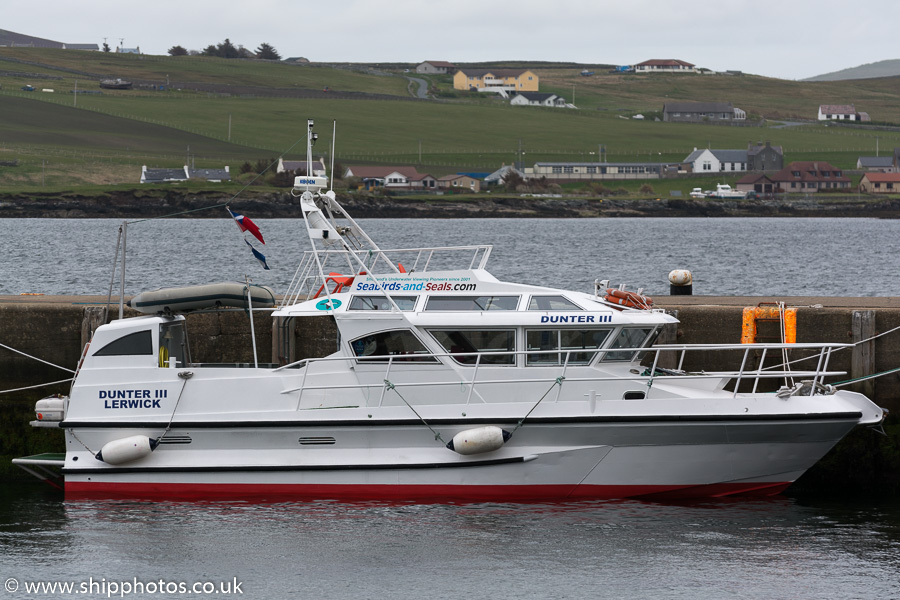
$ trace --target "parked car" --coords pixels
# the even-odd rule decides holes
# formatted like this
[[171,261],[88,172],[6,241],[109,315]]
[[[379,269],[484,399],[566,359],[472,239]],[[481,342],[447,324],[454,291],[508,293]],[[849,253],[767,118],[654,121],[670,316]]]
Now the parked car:
[[21,87],[21,90],[26,91],[32,92],[36,90],[35,89],[32,85],[26,85]]

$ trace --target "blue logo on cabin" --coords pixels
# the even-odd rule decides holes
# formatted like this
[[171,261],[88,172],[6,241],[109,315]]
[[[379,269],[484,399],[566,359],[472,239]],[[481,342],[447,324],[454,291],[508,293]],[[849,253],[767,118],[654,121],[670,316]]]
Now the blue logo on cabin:
[[329,299],[323,299],[315,305],[318,310],[326,310],[335,309],[341,306],[342,302],[337,299],[327,300]]

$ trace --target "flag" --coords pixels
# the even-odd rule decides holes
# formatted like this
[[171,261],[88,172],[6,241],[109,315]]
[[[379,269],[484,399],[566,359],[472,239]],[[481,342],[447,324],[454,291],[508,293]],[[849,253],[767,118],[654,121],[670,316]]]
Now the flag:
[[243,215],[235,213],[228,208],[229,212],[242,232],[248,231],[262,243],[265,244],[263,237],[258,227],[247,217]]
[[252,252],[254,257],[258,260],[265,270],[271,270],[267,264],[265,256],[260,252],[254,248],[252,244],[248,240],[244,239],[245,243],[249,246]]

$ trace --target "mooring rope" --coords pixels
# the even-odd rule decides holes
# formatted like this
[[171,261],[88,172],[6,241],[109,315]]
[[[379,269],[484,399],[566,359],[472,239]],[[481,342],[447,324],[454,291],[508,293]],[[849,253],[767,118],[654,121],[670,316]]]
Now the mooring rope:
[[0,343],[0,347],[7,349],[11,351],[32,359],[36,360],[43,363],[69,372],[74,374],[75,371],[55,364],[28,354],[4,344]]
[[67,379],[51,382],[29,386],[14,389],[4,390],[0,391],[0,394],[10,393],[32,389],[69,382],[73,381],[74,378],[69,378]]

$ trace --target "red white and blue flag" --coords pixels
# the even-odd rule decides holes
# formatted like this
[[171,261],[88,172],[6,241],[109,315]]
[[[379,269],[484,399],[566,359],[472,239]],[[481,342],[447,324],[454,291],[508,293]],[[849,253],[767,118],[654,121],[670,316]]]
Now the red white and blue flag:
[[228,210],[231,215],[242,232],[248,232],[248,231],[262,243],[265,244],[262,234],[256,224],[247,217],[241,214],[236,213],[230,210],[230,207]]

